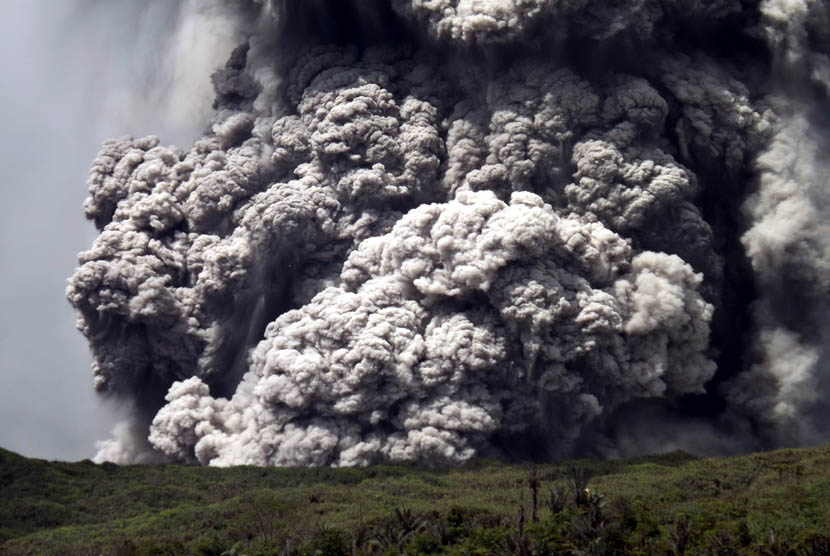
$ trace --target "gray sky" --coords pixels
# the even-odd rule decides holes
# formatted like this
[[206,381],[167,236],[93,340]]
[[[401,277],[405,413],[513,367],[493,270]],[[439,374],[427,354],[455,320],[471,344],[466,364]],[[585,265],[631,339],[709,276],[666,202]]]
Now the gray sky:
[[73,460],[94,456],[94,441],[107,437],[117,418],[117,407],[104,405],[91,390],[90,356],[82,335],[75,328],[75,314],[64,297],[65,282],[75,268],[77,252],[90,246],[97,232],[83,217],[81,205],[86,195],[85,176],[101,142],[111,136],[157,134],[165,141],[187,147],[204,125],[210,100],[209,72],[225,56],[231,42],[220,30],[201,42],[192,35],[199,30],[178,25],[176,15],[188,1],[78,0],[6,0],[0,24],[0,126],[0,170],[3,199],[0,225],[0,446],[29,456]]

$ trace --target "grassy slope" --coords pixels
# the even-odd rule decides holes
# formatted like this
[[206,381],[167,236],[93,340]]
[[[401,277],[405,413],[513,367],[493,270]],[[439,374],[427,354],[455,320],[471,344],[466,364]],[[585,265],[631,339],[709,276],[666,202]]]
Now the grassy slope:
[[[700,460],[680,454],[615,462],[580,462],[522,467],[480,461],[460,469],[429,470],[406,466],[382,466],[363,469],[266,469],[247,467],[220,469],[172,465],[119,467],[107,464],[47,462],[0,450],[0,554],[220,554],[230,548],[233,554],[304,553],[337,554],[341,545],[385,553],[393,546],[412,554],[443,553],[471,554],[508,553],[585,553],[680,553],[753,553],[830,554],[830,447],[761,453],[737,458]],[[576,505],[572,479],[573,467],[591,470],[592,503]],[[564,510],[554,515],[548,507],[548,487],[559,487],[569,495]],[[532,498],[528,485],[533,474],[541,480],[539,495],[539,524],[531,524]]]

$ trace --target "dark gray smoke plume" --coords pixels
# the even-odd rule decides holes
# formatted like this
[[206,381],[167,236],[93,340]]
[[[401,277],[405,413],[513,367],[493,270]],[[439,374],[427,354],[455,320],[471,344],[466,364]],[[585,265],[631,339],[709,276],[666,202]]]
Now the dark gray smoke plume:
[[681,448],[712,454],[819,441],[828,437],[830,266],[827,106],[830,83],[830,8],[819,0],[619,0],[374,0],[370,2],[215,1],[185,4],[208,35],[213,24],[234,30],[240,45],[213,75],[215,116],[210,127],[188,152],[164,145],[155,137],[107,141],[92,166],[85,212],[101,232],[68,285],[67,293],[95,355],[95,388],[134,404],[136,419],[115,439],[101,444],[100,460],[132,461],[155,456],[215,465],[364,465],[381,462],[457,463],[478,455],[509,458],[631,454]]

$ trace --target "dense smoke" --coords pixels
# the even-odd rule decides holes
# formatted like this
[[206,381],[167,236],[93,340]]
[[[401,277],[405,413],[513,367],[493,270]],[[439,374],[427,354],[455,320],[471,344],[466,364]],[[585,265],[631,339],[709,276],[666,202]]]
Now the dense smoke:
[[225,0],[189,5],[184,16],[232,29],[240,45],[213,75],[215,113],[208,130],[187,152],[150,138],[108,140],[92,166],[85,212],[101,232],[69,282],[67,293],[93,351],[95,388],[134,405],[135,419],[102,445],[98,458],[122,462],[158,457],[216,465],[365,465],[380,462],[460,463],[476,455],[505,458],[626,455],[681,448],[703,453],[724,453],[827,439],[830,283],[830,191],[826,189],[827,97],[830,92],[830,10],[823,2],[724,0],[713,2],[649,0],[606,2],[583,0],[296,2]]

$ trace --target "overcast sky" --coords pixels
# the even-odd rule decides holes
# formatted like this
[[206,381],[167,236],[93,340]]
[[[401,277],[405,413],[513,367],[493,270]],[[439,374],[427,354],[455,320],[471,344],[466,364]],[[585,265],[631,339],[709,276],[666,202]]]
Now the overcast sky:
[[227,48],[200,48],[197,58],[175,51],[171,36],[189,49],[198,30],[176,27],[180,3],[172,0],[139,1],[120,0],[4,0],[4,17],[0,19],[0,130],[0,167],[3,198],[0,232],[0,446],[33,457],[73,460],[94,456],[94,442],[107,436],[117,418],[115,406],[105,406],[91,389],[90,355],[83,337],[75,328],[75,314],[64,297],[65,284],[76,264],[77,252],[90,246],[97,233],[82,213],[87,171],[101,142],[109,136],[159,134],[164,142],[187,147],[205,124],[210,99],[209,72]]

